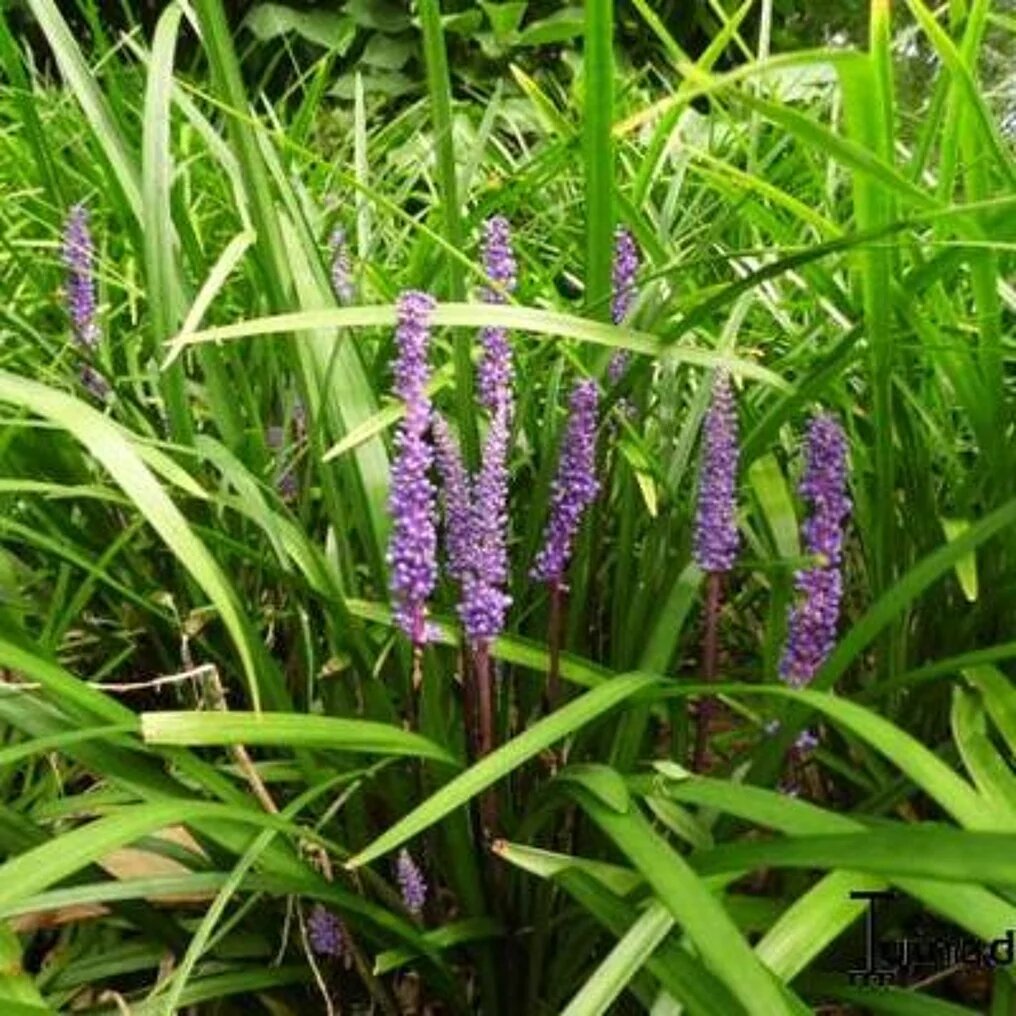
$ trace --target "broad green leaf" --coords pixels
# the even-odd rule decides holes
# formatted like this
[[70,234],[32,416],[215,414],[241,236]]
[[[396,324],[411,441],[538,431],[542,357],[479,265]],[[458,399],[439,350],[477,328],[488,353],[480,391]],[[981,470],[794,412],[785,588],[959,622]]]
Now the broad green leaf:
[[331,749],[341,751],[425,757],[452,764],[456,761],[446,750],[421,736],[390,725],[369,721],[303,714],[267,713],[227,712],[147,712],[140,715],[141,732],[145,741],[152,744],[197,745],[252,744]]
[[598,1016],[607,1011],[652,954],[669,933],[674,924],[674,918],[665,906],[658,902],[650,905],[635,922],[586,981],[582,988],[572,999],[563,1011],[561,1016]]
[[[785,391],[791,388],[781,377],[752,361],[712,350],[662,341],[657,336],[558,312],[504,305],[456,303],[442,303],[435,308],[431,319],[436,326],[474,329],[499,325],[510,330],[570,338],[610,348],[623,348],[668,362],[724,370],[733,375],[750,378]],[[304,311],[248,320],[229,325],[216,326],[176,337],[167,344],[167,358],[164,367],[189,345],[271,335],[294,334],[338,328],[374,327],[394,327],[397,311],[393,304]]]

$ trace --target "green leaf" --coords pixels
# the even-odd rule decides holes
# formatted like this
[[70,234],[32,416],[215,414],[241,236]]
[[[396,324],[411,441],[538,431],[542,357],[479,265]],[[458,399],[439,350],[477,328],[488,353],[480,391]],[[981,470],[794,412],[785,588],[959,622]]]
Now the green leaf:
[[[972,551],[959,559],[955,565],[956,574],[962,590],[968,602],[976,602],[978,595],[978,584],[976,554]],[[941,521],[947,541],[952,541],[965,533],[969,528],[968,520],[943,518]]]
[[271,3],[259,3],[250,9],[241,26],[251,31],[261,42],[267,42],[292,32],[316,45],[333,50],[342,55],[347,51],[356,34],[356,23],[351,17],[331,11],[323,10],[300,11],[281,4]]
[[369,66],[385,71],[398,71],[403,69],[414,54],[414,45],[410,38],[388,36],[382,33],[375,33],[368,41],[360,60]]
[[[434,950],[444,950],[483,939],[499,937],[504,934],[504,928],[496,921],[487,917],[474,917],[444,925],[422,935],[424,939]],[[419,954],[406,948],[387,950],[377,955],[374,965],[374,973],[380,976],[398,969],[417,958]]]
[[562,1016],[601,1016],[614,1002],[669,933],[674,924],[674,917],[661,903],[652,903],[640,916],[586,981],[582,988],[572,999],[562,1012]]
[[607,681],[571,701],[550,715],[543,718],[442,787],[347,862],[347,867],[353,869],[364,865],[400,846],[414,836],[428,828],[539,753],[632,696],[649,688],[658,681],[655,677],[639,674],[626,674]]
[[[790,390],[788,383],[771,371],[752,361],[723,352],[665,341],[654,335],[557,312],[504,305],[441,303],[432,314],[433,325],[457,328],[477,329],[489,326],[500,326],[511,330],[579,340],[608,348],[621,348],[652,357],[669,364],[683,363],[704,368],[722,369],[733,375],[754,379],[784,391]],[[168,343],[168,356],[163,368],[190,345],[260,336],[303,333],[333,328],[394,327],[396,320],[396,305],[347,307],[324,310],[311,310],[248,320],[229,325],[217,326],[178,336]]]
[[525,14],[528,4],[527,0],[513,0],[513,2],[492,2],[492,0],[479,0],[479,5],[486,14],[495,35],[500,42],[506,41],[516,33]]
[[223,712],[167,712],[142,712],[140,719],[142,736],[147,743],[182,745],[279,745],[387,755],[418,756],[455,764],[455,759],[446,750],[420,735],[383,723],[304,714]]
[[581,7],[573,6],[565,8],[546,17],[530,23],[519,33],[516,44],[520,46],[534,46],[551,45],[565,42],[582,34],[584,26],[584,12]]
[[963,668],[963,676],[978,689],[984,698],[987,712],[1004,737],[1011,753],[1016,754],[1016,697],[1011,680],[996,667],[988,665]]
[[801,556],[798,522],[793,500],[782,470],[774,454],[768,453],[754,460],[749,467],[749,480],[772,536],[778,552],[783,559],[795,559]]
[[406,8],[392,0],[348,0],[345,6],[345,11],[358,25],[391,33],[401,32],[411,27],[411,20]]
[[855,833],[797,837],[773,841],[725,845],[694,855],[695,869],[704,874],[750,871],[766,866],[793,868],[845,868],[871,873],[892,880],[902,877],[968,883],[973,878],[980,882],[1013,888],[1016,884],[1016,834],[980,832],[944,828],[927,822],[902,828],[878,827]]

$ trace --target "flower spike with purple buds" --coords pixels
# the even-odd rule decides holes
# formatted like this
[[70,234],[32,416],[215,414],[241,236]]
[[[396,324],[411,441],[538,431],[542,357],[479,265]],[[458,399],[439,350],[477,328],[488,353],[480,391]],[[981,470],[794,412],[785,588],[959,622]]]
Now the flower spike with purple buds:
[[[514,374],[511,351],[506,328],[489,326],[481,331],[482,356],[479,363],[477,385],[480,403],[492,414],[502,400],[511,400],[511,386]],[[514,292],[517,282],[517,266],[511,243],[511,233],[509,221],[499,214],[484,222],[482,247],[483,261],[487,277],[493,285],[483,290],[483,301],[492,304],[506,303],[506,295]]]
[[428,893],[426,881],[420,869],[406,848],[402,848],[396,860],[396,875],[403,901],[407,909],[414,915],[419,915],[423,910]]
[[[737,418],[730,378],[725,372],[718,372],[714,378],[710,406],[705,416],[694,537],[694,555],[697,566],[706,574],[706,596],[702,662],[704,680],[709,683],[715,680],[718,657],[718,626],[721,603],[721,576],[732,568],[739,545],[736,517],[736,492],[739,451]],[[707,697],[699,702],[693,763],[695,771],[702,772],[706,766],[712,714],[716,707],[715,698]]]
[[351,277],[351,267],[349,251],[345,230],[337,226],[332,232],[329,239],[329,247],[331,256],[330,275],[333,291],[340,304],[348,304],[353,301],[354,293]]
[[736,486],[739,451],[737,421],[730,379],[725,373],[718,373],[714,379],[711,403],[705,418],[694,541],[695,561],[705,573],[729,571],[733,565],[739,545],[736,521]]
[[802,527],[806,551],[819,558],[819,564],[795,573],[795,586],[800,598],[789,610],[789,636],[779,671],[783,680],[793,687],[802,687],[811,681],[834,647],[842,597],[842,566],[844,525],[852,508],[846,490],[846,466],[847,440],[840,424],[831,414],[818,414],[812,420],[808,428],[805,472],[798,491],[810,506],[810,515]]
[[100,334],[96,318],[97,308],[93,272],[94,248],[89,222],[89,214],[84,204],[79,203],[72,207],[66,219],[63,246],[63,259],[67,272],[67,305],[75,337],[79,344],[90,351],[98,345]]
[[461,449],[444,418],[436,411],[433,416],[431,432],[433,437],[436,461],[441,481],[441,500],[444,518],[444,540],[449,574],[460,585],[464,584],[473,562],[472,505],[472,484],[462,458]]
[[[619,227],[615,233],[615,239],[612,275],[612,293],[611,316],[612,322],[616,325],[622,324],[628,316],[636,295],[635,282],[640,263],[639,249],[631,232],[624,227]],[[608,366],[608,379],[613,384],[619,382],[627,367],[629,356],[628,351],[619,349],[613,353]]]
[[[62,254],[67,273],[66,288],[66,302],[75,340],[86,359],[93,357],[100,340],[100,330],[96,319],[97,311],[94,278],[94,245],[90,229],[88,212],[84,204],[79,203],[70,210],[65,223]],[[80,366],[79,375],[83,386],[99,400],[104,400],[110,393],[110,385],[88,360]]]
[[427,294],[410,290],[398,299],[396,339],[398,355],[394,371],[394,391],[405,403],[405,415],[395,439],[396,455],[393,465],[389,501],[392,529],[388,553],[396,622],[417,649],[428,640],[429,633],[425,618],[427,601],[436,583],[436,492],[429,475],[435,454],[427,438],[431,422],[431,404],[426,390],[429,374],[427,360],[429,340],[430,317],[436,301]]
[[319,955],[340,958],[346,953],[346,938],[340,920],[320,903],[315,903],[307,920],[308,939],[312,950]]
[[466,633],[472,644],[487,642],[498,636],[503,629],[511,598],[505,590],[510,575],[506,535],[507,528],[508,478],[507,457],[510,437],[509,404],[505,399],[499,403],[494,413],[483,449],[483,456],[475,484],[471,521],[472,536],[471,565],[464,583],[460,614]]
[[570,400],[570,416],[562,445],[557,474],[552,486],[550,513],[544,535],[544,543],[531,572],[532,578],[556,585],[561,585],[571,554],[573,541],[584,511],[596,498],[600,485],[595,475],[595,453],[598,395],[595,382],[587,379],[575,383]]

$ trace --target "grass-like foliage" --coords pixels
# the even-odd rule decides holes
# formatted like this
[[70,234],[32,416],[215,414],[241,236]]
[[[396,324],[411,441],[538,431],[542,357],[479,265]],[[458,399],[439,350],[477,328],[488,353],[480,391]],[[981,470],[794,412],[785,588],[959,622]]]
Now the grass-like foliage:
[[[773,5],[702,5],[712,41],[689,55],[645,0],[526,12],[526,5],[347,4],[341,17],[266,6],[234,32],[220,0],[167,4],[153,32],[108,33],[94,6],[25,0],[15,26],[0,19],[0,1013],[330,1012],[627,1013],[776,1016],[813,1012],[1014,1013],[1016,901],[1016,694],[1016,474],[1013,355],[1016,159],[980,73],[986,37],[1012,52],[1013,16],[984,2],[872,4],[864,44],[771,53]],[[897,943],[960,937],[998,945],[994,968],[939,949],[922,965],[901,962]],[[864,985],[866,893],[894,890],[877,909],[889,987]],[[419,68],[384,95],[377,75],[331,74],[363,30],[365,66]],[[924,89],[900,88],[901,38],[931,61]],[[653,63],[631,65],[616,37],[620,20],[649,40]],[[479,30],[488,76],[449,61]],[[561,58],[512,60],[544,44]]]

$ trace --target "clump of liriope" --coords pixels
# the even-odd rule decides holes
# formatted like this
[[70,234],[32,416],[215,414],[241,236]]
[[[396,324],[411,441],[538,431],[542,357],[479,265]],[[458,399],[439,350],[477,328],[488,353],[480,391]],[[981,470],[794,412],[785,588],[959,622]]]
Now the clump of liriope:
[[101,331],[98,324],[94,274],[94,247],[87,208],[80,203],[72,207],[65,222],[62,253],[66,272],[66,303],[74,337],[83,359],[79,372],[82,385],[97,398],[103,400],[110,394],[109,384],[95,368],[93,362],[101,337]]
[[818,414],[810,421],[806,441],[806,467],[798,490],[809,506],[809,516],[801,528],[806,551],[818,559],[812,567],[798,571],[794,577],[798,598],[789,610],[787,643],[780,667],[781,678],[792,687],[802,687],[811,681],[834,647],[842,597],[842,564],[845,521],[851,511],[851,502],[847,494],[846,437],[838,421],[830,414]]
[[[722,576],[733,567],[739,546],[736,518],[736,491],[739,454],[737,420],[731,383],[728,374],[720,372],[714,379],[710,405],[704,421],[694,539],[694,557],[699,568],[705,573],[706,593],[702,664],[704,681],[713,682],[716,676],[718,649],[718,622],[722,598]],[[693,765],[697,772],[705,767],[714,699],[705,696],[698,707]]]

